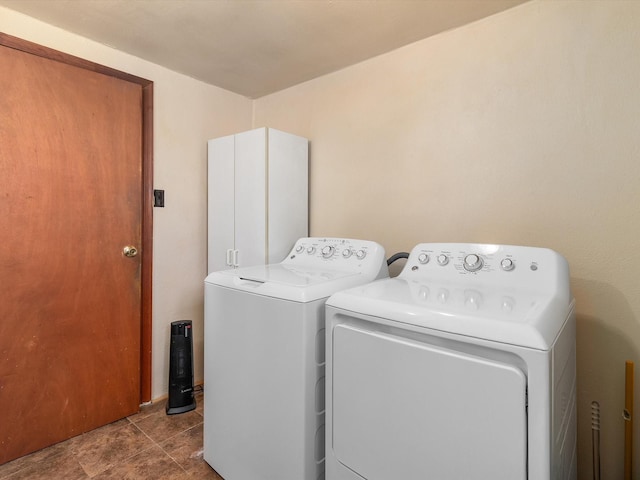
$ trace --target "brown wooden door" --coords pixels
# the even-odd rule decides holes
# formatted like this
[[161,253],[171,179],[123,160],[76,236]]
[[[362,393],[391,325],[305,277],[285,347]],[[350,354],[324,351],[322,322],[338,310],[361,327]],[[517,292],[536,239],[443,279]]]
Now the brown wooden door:
[[140,85],[10,48],[0,47],[0,252],[0,464],[17,457],[137,412],[140,400],[141,316],[141,255],[130,258],[123,255],[123,248],[129,244],[141,249],[142,187],[142,90]]

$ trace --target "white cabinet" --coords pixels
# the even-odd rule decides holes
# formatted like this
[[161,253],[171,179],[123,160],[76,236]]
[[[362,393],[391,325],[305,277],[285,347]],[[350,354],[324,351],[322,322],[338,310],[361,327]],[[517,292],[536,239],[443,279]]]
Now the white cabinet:
[[244,266],[278,262],[282,261],[298,238],[308,236],[308,139],[269,128],[260,128],[254,130],[210,140],[208,144],[208,272]]

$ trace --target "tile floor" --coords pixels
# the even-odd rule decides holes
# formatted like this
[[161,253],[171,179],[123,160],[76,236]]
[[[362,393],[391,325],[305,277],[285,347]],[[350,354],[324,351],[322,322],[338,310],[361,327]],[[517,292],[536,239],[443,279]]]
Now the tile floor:
[[157,479],[223,479],[202,458],[203,439],[203,395],[199,392],[196,396],[197,410],[176,415],[167,416],[165,412],[165,401],[146,406],[137,414],[7,463],[0,465],[0,479],[14,480],[23,479],[35,480],[46,479],[82,480],[87,479],[101,480],[106,479],[130,480]]

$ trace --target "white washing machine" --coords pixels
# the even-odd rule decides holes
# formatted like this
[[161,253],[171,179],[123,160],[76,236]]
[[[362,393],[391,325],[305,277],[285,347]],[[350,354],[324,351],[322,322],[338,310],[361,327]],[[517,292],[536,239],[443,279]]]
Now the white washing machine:
[[564,258],[550,249],[473,244],[421,244],[415,247],[399,276],[334,294],[327,302],[327,339],[326,480],[525,480],[576,480],[576,382],[574,301],[570,292],[568,265]]
[[205,279],[204,372],[205,385],[204,408],[204,459],[226,480],[316,480],[324,477],[325,401],[325,301],[332,293],[388,276],[384,249],[374,242],[331,238],[304,238],[297,241],[292,251],[282,263],[215,272]]

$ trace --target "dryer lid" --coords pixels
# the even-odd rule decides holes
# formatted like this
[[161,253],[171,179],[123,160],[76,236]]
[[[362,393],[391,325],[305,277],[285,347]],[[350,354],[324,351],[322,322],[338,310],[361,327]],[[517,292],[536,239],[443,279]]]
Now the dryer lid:
[[427,329],[542,350],[549,350],[573,308],[573,301],[546,293],[487,287],[409,279],[397,277],[378,281],[337,293],[327,300],[327,305],[343,310],[366,315],[373,319],[380,318],[381,322],[390,321],[403,324],[409,329],[418,330]]
[[429,329],[481,339],[544,350],[549,350],[574,307],[569,285],[569,270],[567,261],[558,253],[546,248],[482,244],[424,243],[414,247],[400,275],[393,279],[385,280],[337,294],[328,300],[327,304],[347,310],[406,324],[409,329]]

